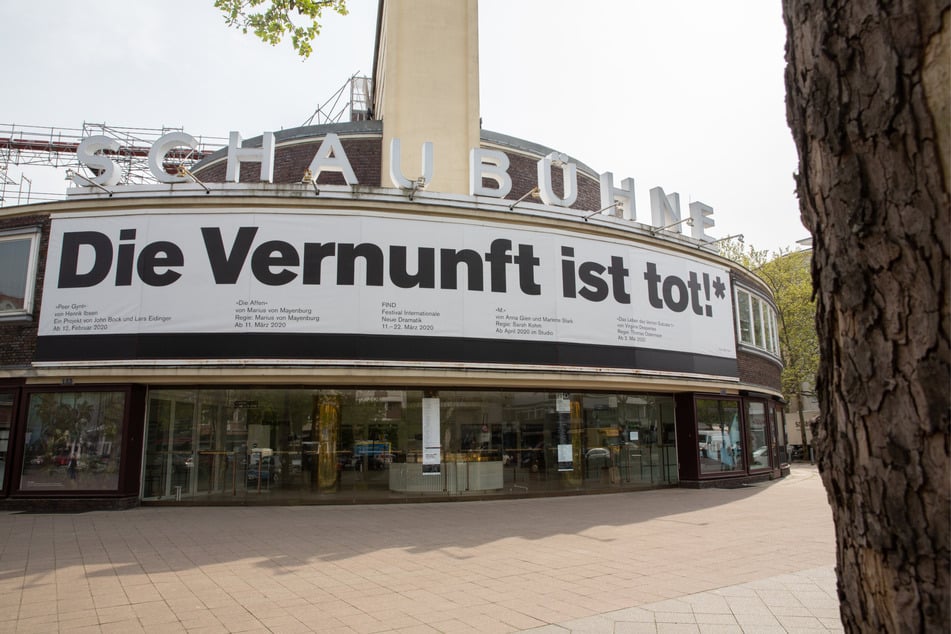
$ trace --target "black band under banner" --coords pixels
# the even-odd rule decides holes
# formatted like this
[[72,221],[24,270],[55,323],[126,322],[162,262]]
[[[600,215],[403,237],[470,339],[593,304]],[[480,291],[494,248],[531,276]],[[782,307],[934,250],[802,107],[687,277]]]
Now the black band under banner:
[[563,342],[443,337],[345,334],[271,333],[238,333],[195,333],[58,335],[38,337],[35,361],[45,362],[267,359],[296,360],[364,360],[394,362],[473,363],[512,365],[536,365],[636,370],[732,377],[739,376],[736,359],[655,349]]

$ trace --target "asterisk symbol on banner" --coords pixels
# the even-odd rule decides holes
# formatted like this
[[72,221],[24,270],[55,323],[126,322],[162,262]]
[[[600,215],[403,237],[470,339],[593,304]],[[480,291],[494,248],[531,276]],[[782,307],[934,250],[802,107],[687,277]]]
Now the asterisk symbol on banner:
[[719,299],[725,298],[725,294],[726,286],[721,280],[718,275],[713,282],[713,287],[715,292],[715,296]]

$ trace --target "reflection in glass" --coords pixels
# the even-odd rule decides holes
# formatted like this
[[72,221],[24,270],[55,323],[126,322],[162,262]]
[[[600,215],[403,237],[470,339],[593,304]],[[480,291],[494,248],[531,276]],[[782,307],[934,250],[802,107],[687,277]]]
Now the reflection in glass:
[[739,402],[735,400],[721,399],[696,399],[698,436],[701,474],[744,470],[744,460],[741,425],[739,418]]
[[[435,496],[523,494],[529,492],[611,488],[674,483],[677,479],[673,397],[657,395],[447,390],[431,393],[438,400],[442,464],[437,475],[423,472],[422,390],[344,390],[299,388],[295,389],[152,389],[148,402],[143,498],[164,500],[200,496],[263,503],[267,500],[400,499]],[[559,466],[559,434],[564,435],[562,470]],[[559,408],[563,410],[567,424],[560,427]]]
[[32,238],[0,239],[0,313],[11,311],[24,310],[27,290]]
[[749,431],[750,463],[750,470],[770,468],[770,460],[765,403],[756,401],[747,401],[747,423]]
[[765,344],[763,336],[762,311],[762,302],[759,298],[753,297],[752,300],[752,313],[753,319],[754,341],[755,346],[761,348],[765,349]]
[[69,393],[39,393],[31,395],[24,441],[25,445],[24,460],[20,485],[21,490],[55,490],[70,489],[93,490],[116,490],[118,486],[118,470],[120,455],[120,435],[125,405],[125,392],[73,392]]
[[772,412],[771,420],[772,424],[772,436],[774,444],[774,465],[778,466],[783,463],[787,463],[789,460],[786,454],[785,419],[785,414],[783,408],[780,404],[776,403],[771,406]]
[[13,406],[13,394],[9,393],[0,393],[0,489],[3,489],[5,485],[4,478],[5,470],[8,459],[10,431],[12,426]]
[[774,354],[778,354],[778,332],[775,311],[769,303],[745,290],[737,289],[736,294],[737,319],[739,330],[739,341],[744,344],[751,345]]
[[740,291],[737,294],[738,314],[740,329],[740,338],[741,342],[751,344],[753,343],[750,298],[750,294]]

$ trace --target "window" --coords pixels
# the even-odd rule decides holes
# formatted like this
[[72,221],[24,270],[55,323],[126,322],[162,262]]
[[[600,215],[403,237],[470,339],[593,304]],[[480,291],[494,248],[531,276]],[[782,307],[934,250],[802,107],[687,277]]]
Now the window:
[[119,448],[126,400],[124,392],[75,392],[31,394],[24,440],[25,449],[19,490],[116,490],[118,486]]
[[[149,390],[142,488],[143,499],[179,500],[189,498],[259,501],[341,498],[363,500],[426,496],[544,493],[565,490],[620,488],[678,481],[674,402],[672,395],[637,393],[563,393],[524,391],[440,390],[436,393],[415,390],[239,388],[157,389]],[[435,431],[441,446],[437,457],[424,451],[424,436]],[[439,477],[429,476],[423,465],[439,465]],[[746,446],[730,435],[728,449]],[[52,468],[64,481],[67,470]],[[732,422],[737,410],[735,405],[726,417]]]
[[749,432],[750,470],[765,469],[770,467],[769,443],[766,410],[766,403],[758,401],[747,401],[746,406],[747,423]]
[[772,343],[773,347],[772,350],[778,357],[780,355],[779,338],[779,334],[777,324],[777,315],[770,310],[770,320],[772,324]]
[[755,297],[752,300],[752,311],[754,331],[754,345],[759,348],[765,349],[766,347],[763,334],[763,325],[764,321],[762,318],[762,301]]
[[737,290],[738,315],[739,321],[740,339],[742,343],[753,344],[751,317],[750,297],[748,293]]
[[39,232],[37,228],[26,229],[0,233],[0,320],[31,315],[33,308],[33,299],[35,282]]
[[779,354],[776,314],[771,304],[764,299],[744,289],[737,288],[736,292],[737,316],[740,343],[751,346],[778,356]]
[[741,471],[745,469],[741,427],[739,401],[723,399],[696,399],[697,427],[701,474],[710,474],[733,471]]

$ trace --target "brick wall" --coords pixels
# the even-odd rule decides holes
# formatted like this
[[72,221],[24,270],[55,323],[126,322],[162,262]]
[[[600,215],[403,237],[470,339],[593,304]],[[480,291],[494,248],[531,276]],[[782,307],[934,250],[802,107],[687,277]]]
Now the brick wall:
[[[506,152],[510,165],[508,172],[512,180],[512,189],[506,198],[514,201],[520,198],[538,184],[537,163],[541,157],[528,157],[523,155]],[[577,177],[578,194],[576,202],[572,205],[570,209],[589,211],[597,211],[600,207],[600,183],[579,173]],[[563,175],[561,168],[555,167],[552,170],[552,188],[555,194],[560,197],[564,195]],[[495,187],[494,183],[488,179],[484,179],[483,184],[490,187]],[[539,203],[541,201],[529,198],[527,202]]]
[[781,390],[781,365],[777,362],[755,353],[745,352],[738,348],[737,355],[737,361],[740,379],[746,383],[758,385],[776,390]]
[[[369,138],[349,139],[342,137],[341,142],[345,152],[360,185],[371,186],[380,186],[381,152],[382,140]],[[310,142],[276,147],[274,161],[274,183],[282,184],[299,183],[323,140],[322,137]],[[195,174],[200,180],[208,182],[225,182],[227,163],[223,160],[212,165],[196,170]],[[260,181],[260,163],[242,163],[239,176],[241,183],[255,183]],[[323,172],[316,183],[323,185],[346,185],[342,174],[334,172]]]
[[[341,142],[360,185],[381,187],[382,138],[365,138],[349,139],[341,135]],[[324,137],[315,137],[313,141],[291,145],[278,145],[275,150],[274,182],[280,184],[298,183],[318,149]],[[537,161],[541,158],[506,152],[510,162],[509,174],[512,179],[513,187],[506,199],[515,201],[537,185]],[[598,181],[579,173],[577,180],[579,194],[571,209],[585,211],[597,211],[600,207],[600,185]],[[207,182],[224,182],[226,174],[226,161],[220,161],[212,165],[195,170],[196,177]],[[256,163],[243,163],[240,169],[240,182],[253,183],[260,181],[260,165]],[[318,185],[345,185],[343,178],[339,173],[323,172],[317,181]],[[561,168],[553,168],[552,173],[552,186],[556,195],[564,196],[562,172]],[[487,187],[496,187],[493,181],[485,178],[484,183]],[[539,202],[533,198],[528,202]]]
[[[781,377],[782,367],[781,363],[761,354],[743,351],[739,343],[739,334],[735,332],[734,335],[737,342],[737,360],[740,378],[744,382],[770,388],[777,390],[781,390]],[[734,284],[738,282],[747,288],[756,290],[758,294],[771,299],[771,293],[764,283],[753,274],[743,268],[731,268],[731,276]],[[734,292],[732,301],[734,302],[734,312],[738,309],[735,305],[736,296]],[[737,326],[734,322],[734,331]]]

